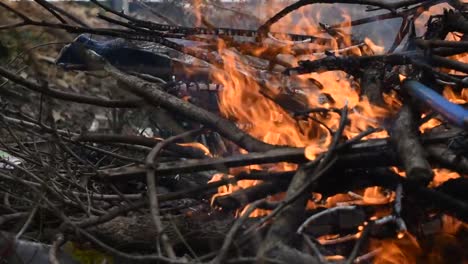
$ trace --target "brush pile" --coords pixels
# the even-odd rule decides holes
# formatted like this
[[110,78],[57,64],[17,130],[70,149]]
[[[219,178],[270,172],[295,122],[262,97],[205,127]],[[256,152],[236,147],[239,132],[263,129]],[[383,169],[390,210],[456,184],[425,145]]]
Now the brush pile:
[[26,48],[14,58],[0,65],[1,94],[0,185],[0,256],[9,261],[24,261],[29,254],[19,250],[38,241],[46,246],[42,257],[52,263],[69,263],[91,261],[175,263],[460,263],[467,261],[468,176],[468,6],[461,1],[381,0],[331,1],[274,1],[270,4],[254,3],[227,4],[214,1],[195,1],[191,3],[141,3],[127,15],[95,0],[71,7],[39,0],[29,3],[0,3],[7,23],[0,25],[0,31],[19,35],[39,29],[62,42],[44,44],[58,47],[41,53],[40,45]]

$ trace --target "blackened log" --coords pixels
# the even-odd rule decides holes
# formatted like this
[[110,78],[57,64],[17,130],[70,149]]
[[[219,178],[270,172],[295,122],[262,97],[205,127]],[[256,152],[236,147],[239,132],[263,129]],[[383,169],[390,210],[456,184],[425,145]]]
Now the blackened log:
[[305,210],[309,195],[306,193],[299,193],[303,186],[308,180],[310,170],[302,168],[297,171],[288,187],[285,200],[290,199],[297,194],[299,194],[298,198],[285,206],[275,219],[272,225],[268,231],[267,235],[261,244],[257,256],[258,258],[275,257],[279,256],[276,252],[281,245],[289,245],[298,246],[298,242],[300,238],[296,232],[297,229],[305,218]]
[[430,59],[431,65],[438,66],[450,69],[453,69],[464,73],[468,73],[468,64],[460,61],[448,59],[444,57],[433,55]]
[[[270,259],[274,259],[278,260],[282,263],[301,264],[318,264],[323,263],[315,256],[310,255],[302,252],[294,248],[288,246],[281,242],[280,242],[272,248],[271,253],[269,256]],[[262,259],[260,263],[270,263],[268,259],[264,260]]]
[[466,203],[468,203],[468,192],[465,190],[468,190],[468,178],[464,176],[464,178],[451,179],[445,182],[439,186],[434,189],[438,191],[442,192],[455,198]]
[[468,159],[462,155],[456,153],[444,145],[435,145],[426,147],[426,150],[433,160],[440,164],[439,165],[457,172],[461,174],[468,174]]
[[418,129],[416,119],[417,121],[417,115],[406,102],[401,109],[397,116],[391,131],[391,141],[395,148],[396,152],[404,167],[409,180],[426,185],[431,181],[433,177],[432,169],[426,158],[426,154],[419,140]]
[[429,40],[417,39],[414,43],[423,48],[447,47],[456,48],[461,48],[465,50],[465,53],[468,48],[468,41],[458,41],[438,40]]
[[[177,248],[178,246],[183,247],[183,243],[187,242],[191,247],[207,252],[218,249],[230,227],[234,219],[233,215],[221,214],[214,212],[196,212],[191,215],[179,215],[166,217],[162,219],[164,228],[164,232],[168,235],[170,242]],[[120,216],[98,226],[87,229],[99,239],[120,250],[137,251],[154,250],[154,238],[159,236],[149,215],[139,215],[137,216]]]
[[464,33],[468,33],[468,20],[464,15],[462,12],[450,10],[445,12],[444,15],[445,22],[447,27],[451,29],[452,31],[456,31]]
[[329,56],[321,59],[310,61],[311,60],[299,61],[299,67],[291,68],[286,71],[287,74],[296,75],[305,74],[313,72],[322,73],[320,72],[340,70],[359,77],[359,69],[366,67],[375,62],[383,63],[387,65],[399,65],[414,64],[417,62],[423,62],[426,60],[421,52],[403,52],[402,53],[398,53],[382,55],[360,56],[353,56],[341,57]]
[[[378,185],[393,188],[400,182],[404,185],[407,195],[422,205],[427,206],[428,210],[434,208],[445,213],[455,216],[464,221],[468,220],[468,207],[465,190],[468,182],[464,179],[450,180],[434,190],[412,184],[398,175],[386,169],[382,169],[356,175],[355,179],[365,178],[369,186]],[[196,212],[191,215],[179,215],[163,219],[165,229],[173,244],[177,246],[183,243],[173,228],[177,228],[189,244],[199,248],[200,244],[215,250],[222,242],[234,219],[232,214],[225,214],[201,212]],[[154,239],[157,235],[151,220],[146,214],[138,216],[123,216],[115,218],[103,224],[87,229],[100,239],[122,250],[152,250],[154,245]],[[324,228],[328,231],[331,227],[326,224],[337,225],[343,228],[350,225],[334,219],[332,224],[325,220],[318,220],[321,226],[310,229],[313,233],[318,232],[322,233]],[[347,215],[335,216],[346,220]],[[455,199],[450,194],[454,194],[460,199]],[[257,220],[252,219],[252,224]],[[212,244],[206,242],[213,242]]]

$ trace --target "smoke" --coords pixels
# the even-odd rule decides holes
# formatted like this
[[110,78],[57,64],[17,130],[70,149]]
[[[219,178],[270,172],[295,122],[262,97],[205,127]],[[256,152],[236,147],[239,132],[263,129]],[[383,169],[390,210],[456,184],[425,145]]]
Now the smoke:
[[[200,8],[199,0],[189,1],[165,1],[158,3],[151,3],[152,8],[161,14],[177,22],[182,26],[200,26],[200,16],[203,16],[205,20],[217,27],[239,28],[246,29],[256,29],[264,22],[282,9],[296,1],[276,1],[272,0],[266,1],[206,1]],[[307,29],[318,28],[318,23],[333,25],[346,21],[352,21],[388,13],[389,11],[383,10],[368,11],[366,6],[351,4],[314,4],[302,8],[293,12],[275,24],[271,30],[276,31],[303,34],[307,34]],[[381,20],[351,27],[340,28],[353,36],[356,41],[362,41],[367,37],[375,43],[388,49],[393,43],[400,28],[403,19],[398,17],[391,19]],[[430,16],[430,12],[437,9],[439,10],[450,7],[446,4],[440,4],[431,8],[429,12],[425,12],[415,21],[417,33],[422,35],[426,23]],[[145,10],[140,8],[138,14]],[[300,31],[301,24],[305,30]]]

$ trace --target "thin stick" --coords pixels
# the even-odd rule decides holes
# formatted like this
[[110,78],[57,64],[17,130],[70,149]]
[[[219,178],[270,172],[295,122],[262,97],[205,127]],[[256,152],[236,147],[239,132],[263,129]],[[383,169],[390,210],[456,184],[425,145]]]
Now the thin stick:
[[164,147],[180,139],[191,137],[197,134],[203,130],[201,129],[197,129],[195,130],[189,131],[169,138],[162,141],[155,145],[155,146],[150,152],[147,156],[146,161],[146,166],[147,170],[146,179],[148,191],[148,197],[150,205],[150,210],[152,218],[156,228],[157,233],[161,235],[161,241],[166,252],[170,259],[176,259],[176,255],[169,241],[167,234],[163,232],[163,225],[160,216],[158,199],[156,187],[155,163],[155,159]]
[[260,206],[264,201],[263,199],[250,204],[247,209],[241,217],[236,221],[227,234],[224,241],[222,246],[215,259],[212,260],[211,264],[220,264],[224,261],[230,247],[234,239],[234,238],[238,231],[244,223],[250,216],[252,212]]
[[19,232],[16,234],[15,239],[19,239],[29,227],[33,220],[39,206],[39,204],[37,204],[30,213],[26,221],[23,225]]
[[366,241],[370,234],[370,232],[372,228],[372,223],[368,223],[370,224],[366,225],[360,237],[353,248],[353,249],[345,264],[352,264],[356,258],[358,254],[360,249],[365,241]]

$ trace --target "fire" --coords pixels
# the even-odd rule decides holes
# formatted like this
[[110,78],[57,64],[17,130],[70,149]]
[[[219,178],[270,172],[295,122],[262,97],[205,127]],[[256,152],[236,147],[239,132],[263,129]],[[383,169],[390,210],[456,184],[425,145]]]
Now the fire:
[[450,171],[446,169],[434,169],[433,172],[434,172],[434,176],[433,180],[430,184],[429,186],[432,187],[436,187],[447,181],[451,179],[455,179],[460,178],[460,175],[458,173]]
[[[424,244],[418,243],[415,237],[406,232],[401,238],[379,241],[373,241],[370,248],[379,249],[378,254],[376,255],[373,263],[382,264],[398,264],[403,263],[407,264],[420,263],[465,263],[463,260],[463,239],[461,234],[467,230],[467,224],[447,215],[441,216],[442,224],[441,228],[434,236],[433,240]],[[428,252],[428,255],[423,255],[422,252]]]
[[[433,128],[438,126],[442,124],[442,123],[439,119],[435,118],[431,118],[431,119],[420,126],[419,129],[421,133],[426,133],[424,132],[429,131]],[[422,115],[422,118],[426,117],[424,116],[426,115]]]
[[444,90],[443,93],[444,97],[448,99],[450,101],[457,104],[466,104],[468,100],[468,90],[467,88],[463,89],[462,90],[459,94],[455,92],[452,88],[447,86]]
[[387,204],[393,200],[394,198],[394,193],[389,194],[385,194],[383,188],[381,187],[376,186],[374,187],[366,188],[364,192],[363,198],[363,202],[367,204]]
[[[211,157],[212,155],[208,147],[198,142],[187,142],[185,143],[176,143],[177,145],[185,147],[189,147],[201,150],[205,155]],[[161,140],[161,141],[165,139],[157,137],[156,137],[153,137],[154,139]]]
[[400,238],[381,241],[375,242],[373,246],[375,248],[381,248],[375,258],[373,263],[378,264],[412,264],[417,262],[418,257],[422,252],[419,244],[416,239],[408,233]]
[[[240,124],[249,124],[247,132],[259,139],[269,143],[281,145],[286,145],[298,147],[303,147],[312,142],[309,138],[310,134],[317,135],[325,137],[327,132],[314,124],[310,121],[299,124],[294,119],[277,104],[263,95],[261,90],[264,90],[253,76],[254,72],[246,65],[241,64],[237,54],[224,48],[224,43],[220,42],[220,50],[224,64],[224,73],[218,72],[214,73],[214,79],[223,84],[224,89],[220,92],[220,105],[221,113],[228,118],[236,120]],[[300,124],[304,130],[299,129]]]
[[[236,122],[239,127],[258,139],[271,144],[305,148],[305,156],[312,161],[321,153],[327,150],[332,138],[331,130],[335,132],[339,125],[340,115],[335,112],[309,114],[312,118],[297,119],[293,115],[295,104],[291,109],[283,106],[290,104],[285,98],[291,99],[307,109],[320,108],[339,109],[347,106],[349,123],[342,134],[347,140],[372,127],[380,127],[384,119],[396,113],[402,104],[394,91],[383,95],[385,106],[375,106],[364,96],[360,96],[360,85],[345,72],[335,71],[308,74],[288,79],[280,74],[266,73],[251,66],[249,60],[237,50],[228,46],[221,38],[217,46],[222,69],[212,71],[212,80],[223,85],[219,93],[219,104],[221,115]],[[350,26],[338,29],[327,28],[327,25],[318,26],[326,15],[322,10],[323,5],[314,5],[299,9],[302,19],[287,16],[274,25],[271,31],[316,35],[333,35],[332,40],[324,50],[340,50],[343,54],[360,56],[383,53],[385,48],[366,38],[358,45],[351,39]],[[315,51],[323,46],[305,42],[297,43],[285,36],[274,35],[267,38],[262,44],[247,52],[261,57],[270,51],[271,46],[280,47],[281,52],[273,56],[295,67],[300,60],[313,60],[325,57],[325,53]],[[385,249],[378,252],[376,263],[414,263],[420,251],[419,245],[411,235],[400,233],[395,240],[384,241],[380,246]],[[395,200],[395,194],[380,187],[371,187],[358,191],[358,195],[340,194],[327,198],[324,205],[329,208],[341,204],[389,204]],[[262,181],[242,180],[236,184],[220,187],[213,199],[259,184]],[[465,89],[458,93],[447,87],[444,92],[444,96],[453,102],[462,104],[467,102],[468,90]],[[435,169],[435,177],[430,187],[436,187],[448,179],[460,177],[455,173],[440,169]],[[298,165],[282,163],[281,164],[257,166],[257,169],[276,171],[295,170]],[[428,16],[443,9],[444,5],[439,5],[423,13],[416,21],[416,28],[423,28]],[[259,13],[269,17],[277,12],[282,7],[273,4],[266,6],[258,5],[257,8],[264,8]],[[343,25],[349,25],[352,17],[344,10],[336,8],[334,15],[340,18]],[[422,133],[442,123],[434,117],[420,127]],[[385,130],[371,135],[365,138],[384,138],[389,136]],[[249,216],[254,217],[268,215],[268,210],[256,210]],[[294,53],[298,46],[311,52],[304,52],[302,56]],[[228,175],[216,174],[211,181],[217,181],[224,177],[233,177]],[[281,200],[284,195],[280,194],[269,198],[272,202]],[[321,205],[309,201],[307,207],[311,209]],[[311,84],[310,79],[318,81],[321,87]],[[381,211],[375,215],[387,215],[391,212]],[[246,209],[240,209],[237,214],[243,214]],[[407,77],[400,73],[400,81]],[[248,166],[239,170],[249,170]],[[399,172],[403,177],[405,172]]]
[[[389,107],[374,106],[366,97],[359,97],[359,84],[342,71],[314,73],[287,80],[282,75],[266,74],[250,66],[247,60],[235,50],[230,48],[222,39],[218,41],[218,50],[222,63],[222,71],[213,71],[212,76],[214,81],[223,85],[219,95],[219,106],[223,116],[234,121],[247,132],[258,139],[271,144],[305,148],[305,156],[313,161],[318,154],[327,150],[332,138],[330,130],[335,131],[339,125],[340,115],[332,111],[325,114],[309,114],[314,118],[295,119],[284,105],[291,105],[291,97],[295,102],[292,108],[298,103],[309,109],[318,108],[349,108],[349,125],[345,128],[343,136],[349,139],[372,127],[379,127],[384,118],[395,112],[399,105],[393,94],[384,95],[385,101],[389,103]],[[270,30],[303,34],[317,34],[317,30],[323,32],[330,29],[329,34],[336,34],[326,49],[331,50],[343,49],[356,44],[352,41],[349,27],[337,30],[329,28],[325,25],[318,26],[324,15],[319,4],[319,8],[306,7],[299,10],[303,17],[298,21],[293,21],[292,17],[286,16]],[[300,60],[321,58],[325,54],[311,52],[294,58],[294,45],[299,45],[283,36],[274,36],[278,40],[266,39],[264,43],[276,42],[275,45],[282,45],[281,54],[292,57],[290,63],[295,64]],[[372,50],[376,53],[381,53],[384,49],[368,38],[360,44],[363,48],[356,47],[343,52],[355,55],[366,55]],[[236,186],[227,187],[219,191],[216,197],[260,183],[258,181],[243,181]],[[282,163],[262,169],[281,171],[297,169],[297,165]],[[351,18],[344,9],[334,8],[343,25],[350,24]],[[259,55],[266,51],[268,46],[266,44],[248,52]],[[372,134],[366,138],[382,138],[388,136],[387,131]],[[313,43],[300,43],[301,47],[312,50],[319,47]],[[268,6],[264,13],[274,12],[280,7]],[[310,78],[320,82],[323,87],[316,87],[310,83]],[[311,209],[313,204],[309,203]]]
[[205,155],[208,156],[212,156],[210,150],[204,145],[198,142],[189,142],[187,143],[177,143],[177,145],[188,147],[191,147],[199,149],[204,152]]
[[375,54],[383,54],[385,50],[385,48],[384,47],[379,45],[375,43],[370,39],[365,37],[364,42]]
[[446,215],[445,214],[442,218],[442,228],[443,232],[451,235],[455,235],[460,229],[464,228],[468,228],[468,224],[464,223],[461,221],[456,219],[456,218]]

